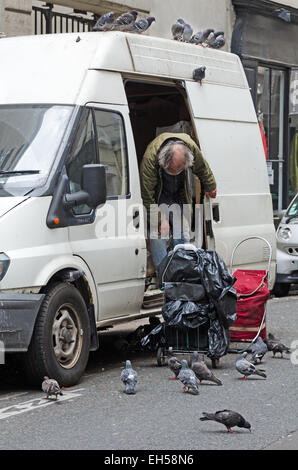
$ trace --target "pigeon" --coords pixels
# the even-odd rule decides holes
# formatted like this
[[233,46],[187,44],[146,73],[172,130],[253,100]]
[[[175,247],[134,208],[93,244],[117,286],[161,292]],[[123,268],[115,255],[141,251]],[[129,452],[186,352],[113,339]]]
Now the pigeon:
[[47,376],[44,376],[42,384],[42,389],[46,394],[46,399],[48,399],[51,395],[55,395],[56,396],[56,400],[58,399],[58,395],[63,395],[63,394],[60,387],[58,383],[55,379],[51,379]]
[[237,412],[230,410],[224,409],[226,410],[217,411],[214,413],[209,413],[203,412],[203,417],[200,418],[201,421],[205,421],[210,420],[215,421],[222,424],[226,426],[228,432],[232,433],[236,432],[230,428],[237,426],[241,428],[247,428],[251,433],[251,426],[249,422],[244,419],[242,415]]
[[133,24],[132,30],[130,31],[140,34],[146,31],[151,25],[154,20],[155,22],[155,18],[151,16],[150,16],[146,18],[142,18],[137,21],[136,20]]
[[78,36],[76,40],[76,42],[80,42],[81,40],[80,36]]
[[115,20],[114,13],[115,12],[109,12],[109,13],[102,15],[97,21],[93,28],[93,31],[107,31],[111,29]]
[[133,30],[134,24],[136,20],[138,13],[137,11],[133,10],[132,11],[125,13],[124,13],[117,18],[114,22],[112,27],[111,30],[125,31],[129,31]]
[[196,376],[199,380],[199,385],[202,381],[203,380],[207,380],[215,383],[218,385],[222,385],[222,382],[217,378],[215,376],[210,370],[204,362],[200,361],[199,360],[199,356],[198,352],[194,351],[192,358],[191,368],[195,373]]
[[282,358],[283,356],[283,352],[288,353],[292,352],[291,351],[290,348],[286,346],[277,338],[275,338],[273,334],[269,333],[268,332],[268,337],[266,341],[267,346],[269,351],[272,351],[273,353],[273,357],[275,357],[275,355],[278,351],[281,355]]
[[209,28],[203,31],[197,33],[193,35],[191,39],[190,38],[190,42],[196,44],[200,44],[204,43],[207,38],[211,32],[214,32],[214,30]]
[[193,70],[193,74],[192,79],[196,81],[201,83],[199,84],[202,85],[202,81],[205,77],[205,75],[206,67],[204,66],[197,68]]
[[192,36],[193,32],[193,28],[188,24],[184,24],[184,27],[182,37],[182,41],[185,42],[189,42]]
[[210,46],[211,48],[218,49],[222,48],[225,44],[225,40],[223,35],[219,36],[218,36],[215,40]]
[[204,42],[204,44],[210,47],[215,41],[216,39],[214,32],[212,30]]
[[138,376],[137,372],[132,368],[131,362],[130,360],[126,360],[126,364],[125,369],[123,369],[120,375],[120,377],[125,386],[125,393],[128,394],[135,394],[136,392],[135,387],[137,382]]
[[251,347],[252,356],[252,360],[253,364],[256,364],[258,359],[261,364],[262,359],[268,350],[268,348],[260,336],[259,336],[256,341],[256,342],[253,343]]
[[237,358],[235,365],[237,371],[244,375],[243,376],[242,379],[246,379],[251,375],[257,375],[266,378],[266,374],[265,374],[263,369],[257,369],[254,364],[250,363],[246,358],[246,357],[248,353],[247,352],[243,352],[239,358]]
[[182,362],[182,367],[178,375],[178,379],[183,383],[184,387],[184,392],[189,392],[195,395],[199,395],[199,390],[195,373],[188,367],[187,361],[184,359],[180,362]]
[[175,376],[170,379],[172,380],[178,380],[178,375],[182,367],[182,363],[173,355],[173,348],[171,347],[169,347],[168,352],[169,356],[168,361],[168,366],[170,369],[175,375]]
[[172,25],[171,30],[174,41],[175,40],[181,41],[184,29],[184,25],[185,23],[183,19],[179,18],[176,23]]

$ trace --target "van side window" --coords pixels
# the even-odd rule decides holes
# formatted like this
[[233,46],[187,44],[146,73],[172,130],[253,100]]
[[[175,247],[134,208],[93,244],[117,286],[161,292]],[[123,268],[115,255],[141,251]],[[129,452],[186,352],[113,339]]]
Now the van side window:
[[118,113],[104,110],[94,109],[95,120],[97,133],[99,156],[99,162],[106,166],[106,174],[107,196],[124,196],[129,193],[128,183],[127,148],[123,121],[122,116]]
[[[69,179],[70,193],[73,193],[81,189],[81,177],[83,165],[98,163],[96,148],[95,134],[91,109],[86,108],[81,116],[79,128],[76,134],[66,166],[67,175]],[[91,212],[90,207],[85,204],[73,208],[73,212],[77,215],[87,214]]]

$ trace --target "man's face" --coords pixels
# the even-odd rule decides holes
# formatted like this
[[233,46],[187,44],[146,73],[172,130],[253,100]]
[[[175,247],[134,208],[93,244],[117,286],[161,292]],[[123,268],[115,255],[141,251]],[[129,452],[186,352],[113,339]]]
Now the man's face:
[[173,145],[173,156],[172,160],[170,164],[165,170],[168,174],[175,176],[176,176],[185,170],[185,155],[183,147],[179,145],[175,145],[174,147]]

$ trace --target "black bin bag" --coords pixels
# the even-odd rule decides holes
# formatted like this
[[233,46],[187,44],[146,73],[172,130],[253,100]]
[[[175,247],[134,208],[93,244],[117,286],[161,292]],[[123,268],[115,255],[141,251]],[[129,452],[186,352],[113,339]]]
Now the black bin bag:
[[216,359],[227,353],[229,345],[229,328],[236,319],[237,301],[236,291],[233,286],[236,279],[229,273],[224,262],[214,250],[191,250],[180,247],[169,253],[158,267],[158,277],[160,281],[160,287],[164,287],[165,295],[165,302],[162,309],[162,313],[164,321],[164,327],[152,332],[142,339],[142,345],[154,350],[167,344],[166,331],[166,326],[194,328],[207,324],[208,346],[207,356]]

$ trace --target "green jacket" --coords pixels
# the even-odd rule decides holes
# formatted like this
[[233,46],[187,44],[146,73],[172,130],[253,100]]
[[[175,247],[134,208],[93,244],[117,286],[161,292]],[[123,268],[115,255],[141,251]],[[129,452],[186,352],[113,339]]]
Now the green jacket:
[[[204,191],[213,191],[216,187],[216,182],[213,174],[207,162],[204,158],[199,148],[192,138],[188,134],[180,133],[175,134],[171,133],[163,133],[154,139],[148,146],[143,157],[140,169],[141,193],[144,205],[147,211],[148,222],[150,215],[154,215],[158,210],[156,205],[162,190],[162,172],[158,162],[157,155],[160,148],[166,140],[175,138],[183,141],[190,149],[194,156],[194,162],[192,168],[192,172],[199,178],[201,183],[204,187]],[[181,202],[184,204],[191,204],[192,200],[188,175],[186,170],[184,189],[181,195]]]

